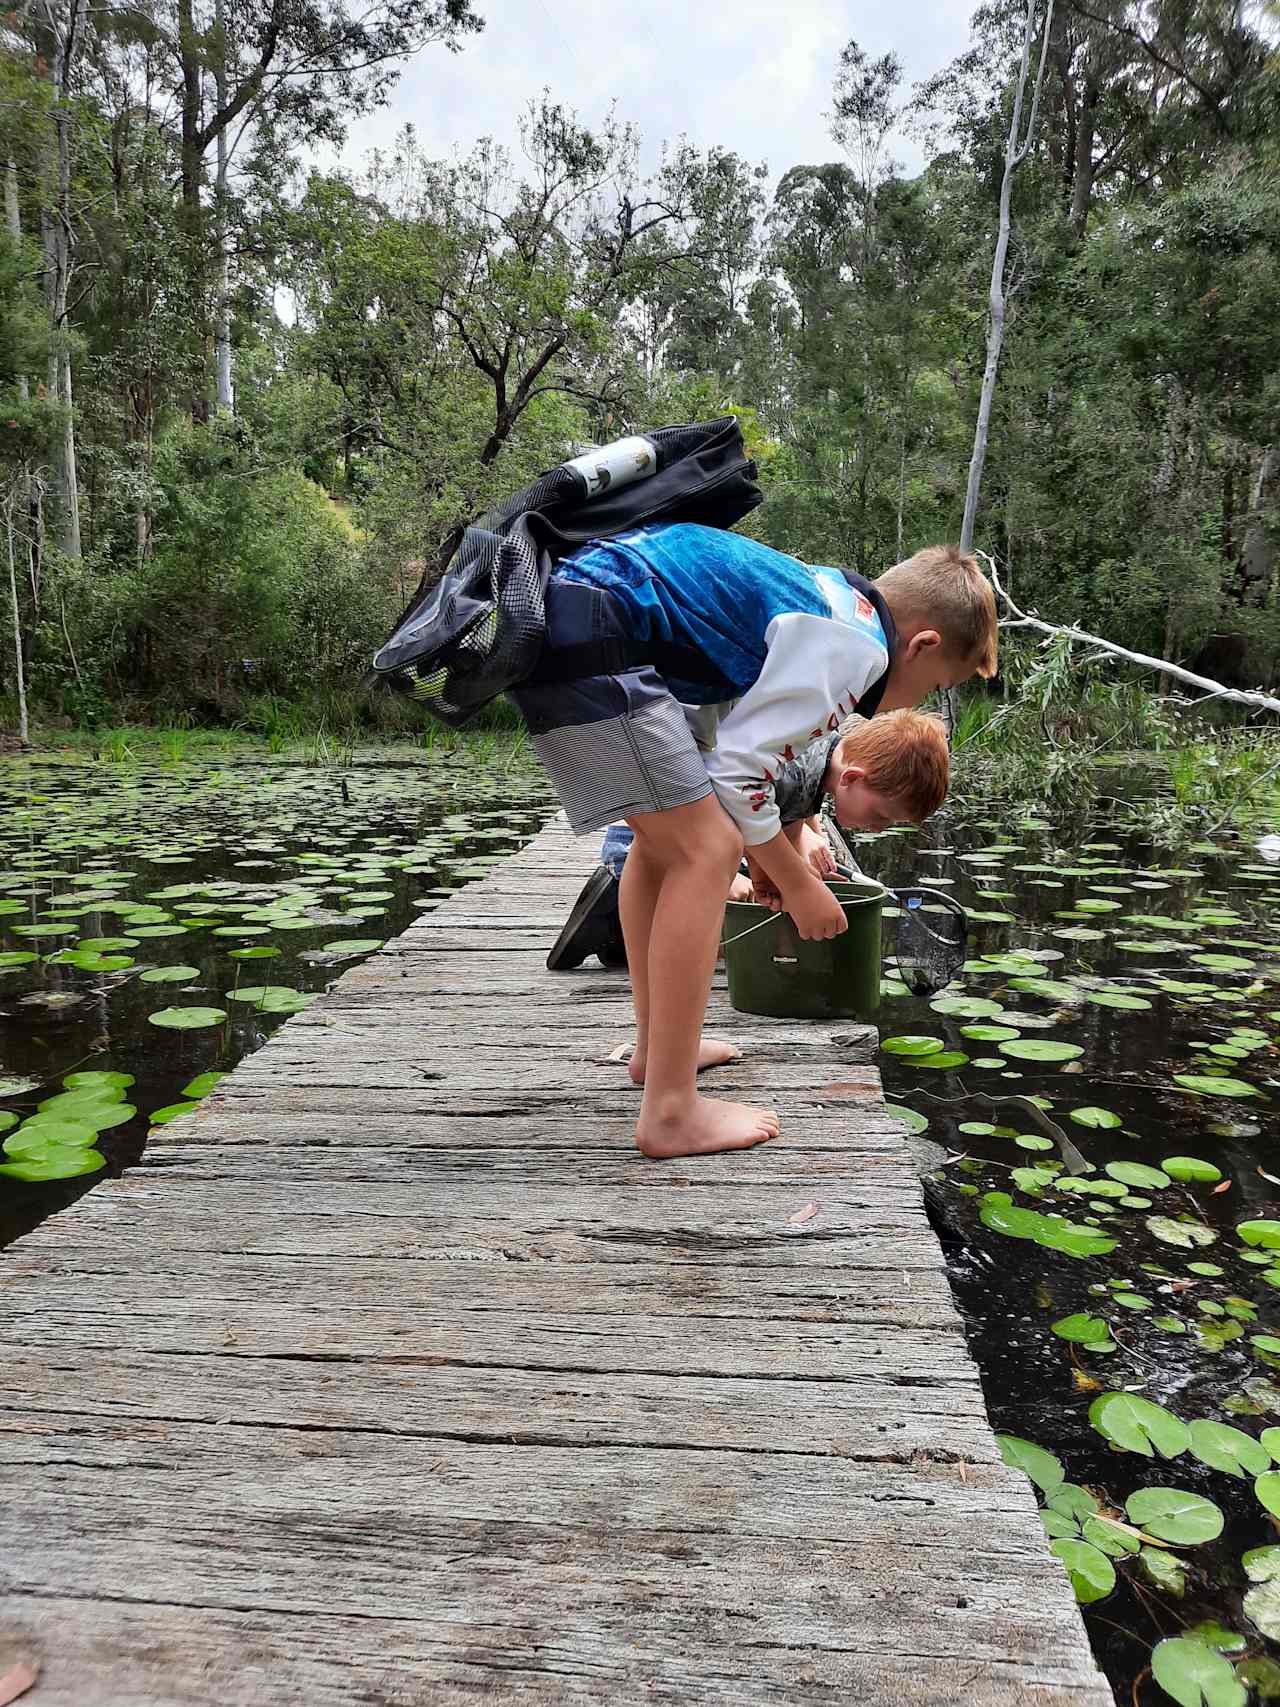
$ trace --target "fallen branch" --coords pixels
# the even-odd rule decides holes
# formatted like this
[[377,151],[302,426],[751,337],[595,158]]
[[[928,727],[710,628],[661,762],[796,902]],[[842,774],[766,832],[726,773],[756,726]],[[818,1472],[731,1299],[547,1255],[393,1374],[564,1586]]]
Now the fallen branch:
[[1226,699],[1258,709],[1280,713],[1280,699],[1260,691],[1233,689],[1165,660],[1135,652],[1071,626],[1050,624],[1020,608],[1001,584],[994,560],[986,552],[975,552],[988,566],[994,590],[1013,614],[1014,620],[1001,622],[1003,628],[1030,626],[1052,637],[1065,637],[1074,642],[1098,648],[1102,652],[1175,679],[1200,690],[1209,697]]

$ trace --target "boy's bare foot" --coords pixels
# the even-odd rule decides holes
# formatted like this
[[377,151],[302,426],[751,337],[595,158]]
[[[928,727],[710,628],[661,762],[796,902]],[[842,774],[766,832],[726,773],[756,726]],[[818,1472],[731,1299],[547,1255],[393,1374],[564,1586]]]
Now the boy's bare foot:
[[780,1130],[776,1111],[756,1108],[743,1104],[696,1096],[692,1101],[675,1104],[670,1110],[642,1116],[636,1131],[637,1146],[645,1156],[660,1159],[746,1148],[775,1138]]
[[[724,1039],[704,1038],[700,1042],[697,1072],[742,1059],[742,1051]],[[640,1085],[644,1083],[646,1067],[646,1057],[637,1050],[632,1053],[628,1063],[628,1072],[633,1083]]]

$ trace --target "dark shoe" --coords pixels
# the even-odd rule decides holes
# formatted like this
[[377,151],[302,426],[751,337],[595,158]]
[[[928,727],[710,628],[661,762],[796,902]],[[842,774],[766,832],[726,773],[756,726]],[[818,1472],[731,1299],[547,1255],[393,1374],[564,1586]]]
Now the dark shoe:
[[596,954],[605,965],[625,966],[626,960],[618,910],[618,884],[606,867],[600,865],[592,874],[580,893],[546,963],[549,970],[569,970],[577,967],[591,954]]

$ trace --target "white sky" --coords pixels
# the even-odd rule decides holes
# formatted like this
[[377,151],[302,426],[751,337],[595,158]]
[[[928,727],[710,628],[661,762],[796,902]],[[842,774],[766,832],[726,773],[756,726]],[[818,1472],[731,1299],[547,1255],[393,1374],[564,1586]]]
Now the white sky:
[[[904,63],[904,89],[946,65],[969,45],[968,19],[975,0],[900,0],[896,6],[864,0],[631,0],[477,0],[487,27],[457,55],[433,45],[407,64],[388,107],[354,125],[344,150],[316,156],[322,168],[336,163],[358,174],[370,147],[388,147],[404,123],[413,122],[426,155],[441,158],[487,134],[514,146],[516,114],[544,85],[589,124],[600,119],[615,98],[620,119],[632,121],[642,134],[644,165],[653,166],[660,143],[685,133],[696,147],[726,146],[753,162],[766,160],[773,182],[791,166],[838,158],[828,127],[833,79],[841,49],[851,36],[874,58],[892,49]],[[910,172],[921,168],[923,159],[915,139],[898,136],[891,152]]]

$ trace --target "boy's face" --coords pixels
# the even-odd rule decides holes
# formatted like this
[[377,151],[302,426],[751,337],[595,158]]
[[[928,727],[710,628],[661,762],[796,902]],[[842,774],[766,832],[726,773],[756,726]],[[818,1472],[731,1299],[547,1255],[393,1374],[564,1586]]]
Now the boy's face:
[[936,629],[922,629],[902,637],[878,710],[882,712],[913,707],[919,704],[933,691],[958,686],[974,674],[974,668],[945,649],[942,637]]
[[879,831],[904,822],[914,822],[909,808],[903,800],[872,788],[866,780],[866,773],[861,767],[853,766],[844,770],[836,780],[832,793],[836,819],[843,828]]

